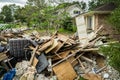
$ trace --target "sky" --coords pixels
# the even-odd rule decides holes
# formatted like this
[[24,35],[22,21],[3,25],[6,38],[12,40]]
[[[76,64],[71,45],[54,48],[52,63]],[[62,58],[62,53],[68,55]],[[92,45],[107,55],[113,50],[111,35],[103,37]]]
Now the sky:
[[14,4],[18,5],[22,7],[26,4],[27,0],[0,0],[0,10],[1,12],[1,8],[5,5]]
[[[22,7],[26,4],[27,0],[0,0],[0,10],[1,12],[1,8],[5,5],[14,4],[18,5]],[[88,2],[90,0],[71,0],[74,1],[81,1]]]

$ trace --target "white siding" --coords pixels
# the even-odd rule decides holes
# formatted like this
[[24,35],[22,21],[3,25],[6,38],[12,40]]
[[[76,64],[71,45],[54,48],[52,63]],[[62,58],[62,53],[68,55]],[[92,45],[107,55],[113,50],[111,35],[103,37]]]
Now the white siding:
[[80,11],[81,14],[82,12],[82,11],[78,6],[74,5],[72,6],[71,6],[67,9],[66,10],[67,13],[69,13],[70,17],[74,17],[78,15],[80,14],[74,14],[74,11]]
[[83,44],[87,44],[88,43],[87,34],[86,28],[87,28],[85,24],[85,21],[84,16],[81,15],[81,16],[76,17],[76,20],[77,30],[80,42]]

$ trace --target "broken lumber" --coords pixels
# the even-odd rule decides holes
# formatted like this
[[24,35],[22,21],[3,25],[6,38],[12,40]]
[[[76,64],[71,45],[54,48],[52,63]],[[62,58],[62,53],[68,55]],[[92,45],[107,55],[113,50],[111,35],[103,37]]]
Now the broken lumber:
[[33,60],[36,52],[39,46],[37,45],[35,49],[34,48],[33,53],[30,60],[30,65],[32,65]]
[[52,65],[52,67],[53,67],[66,60],[71,57],[76,55],[76,52],[77,54],[80,50],[81,49],[78,50],[75,52],[71,54],[59,61]]
[[81,58],[91,63],[96,63],[96,62],[84,56],[81,56]]

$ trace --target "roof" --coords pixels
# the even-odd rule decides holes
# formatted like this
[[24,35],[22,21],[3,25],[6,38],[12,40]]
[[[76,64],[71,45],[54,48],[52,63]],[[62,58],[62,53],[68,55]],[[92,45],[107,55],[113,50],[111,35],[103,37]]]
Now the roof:
[[116,7],[117,6],[113,3],[108,3],[103,5],[99,7],[98,7],[92,11],[113,11]]
[[[87,16],[95,14],[110,14],[116,7],[114,3],[108,3],[106,4],[105,4],[97,8],[92,11],[90,11],[83,13],[79,15],[78,16],[83,15],[83,16]],[[76,16],[76,17],[77,17],[77,16]]]

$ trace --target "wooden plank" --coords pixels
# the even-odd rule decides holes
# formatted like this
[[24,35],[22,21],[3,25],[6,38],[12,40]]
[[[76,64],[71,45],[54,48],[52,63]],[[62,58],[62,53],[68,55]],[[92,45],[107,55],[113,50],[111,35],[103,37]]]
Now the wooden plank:
[[76,61],[73,62],[75,63],[71,63],[75,58],[76,57],[71,56],[73,57],[68,58],[67,62],[68,60],[70,62],[73,67],[78,64],[78,63],[77,59]]
[[85,52],[82,53],[74,59],[71,63],[72,63],[82,56],[84,53]]
[[48,53],[55,48],[58,44],[57,39],[54,39],[54,41],[51,47],[45,50],[46,55]]
[[34,56],[32,65],[33,65],[35,68],[38,62],[38,59],[35,57]]
[[8,51],[6,51],[1,53],[0,54],[0,61],[4,60],[8,58],[6,54]]
[[58,53],[56,52],[64,45],[63,42],[59,41],[58,40],[58,45],[50,52],[54,53]]
[[55,37],[64,42],[68,40],[69,38],[61,34],[56,34],[56,36]]
[[56,54],[53,58],[53,60],[57,60],[62,59],[66,57],[67,57],[71,50],[67,50],[69,51],[65,51],[58,54],[60,56],[59,58]]
[[0,41],[6,41],[7,39],[5,37],[1,36],[0,37]]
[[38,51],[42,52],[43,51],[50,47],[51,46],[52,46],[54,40],[52,38],[51,40],[47,42],[40,47],[39,46],[39,50]]
[[[28,50],[30,48],[32,50],[36,49],[32,46],[29,46]],[[35,52],[39,55],[40,55],[40,52],[38,51]]]
[[102,77],[97,74],[91,73],[86,73],[83,77],[88,80],[103,80]]
[[79,63],[84,71],[85,68],[80,59],[78,59]]
[[[59,61],[53,64],[52,67],[56,66],[57,65],[71,57],[76,55],[76,52],[77,54],[80,50],[80,49],[71,54]],[[73,61],[77,59],[75,59],[70,63],[75,62]],[[82,54],[81,53],[81,55],[82,55]]]
[[77,78],[77,75],[72,66],[68,61],[65,61],[63,62],[58,65],[54,67],[53,66],[53,71],[54,71],[58,79],[59,80],[74,80],[75,78],[76,76]]
[[96,62],[84,56],[79,57],[91,63],[96,63]]
[[0,61],[7,59],[7,58],[6,54],[2,54],[2,56],[0,53]]
[[30,60],[30,65],[32,65],[33,59],[37,50],[39,46],[35,46],[37,47],[33,50],[33,53]]

